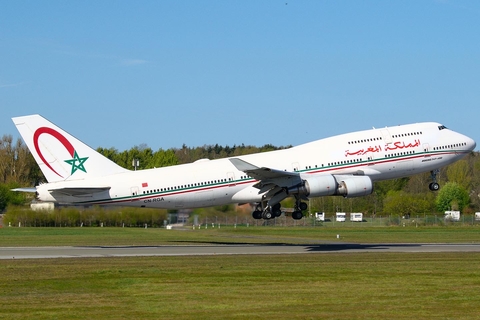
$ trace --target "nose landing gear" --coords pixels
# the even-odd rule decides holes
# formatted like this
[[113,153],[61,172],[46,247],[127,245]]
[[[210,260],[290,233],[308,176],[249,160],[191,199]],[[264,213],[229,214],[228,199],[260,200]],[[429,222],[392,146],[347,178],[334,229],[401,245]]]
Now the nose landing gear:
[[437,174],[439,173],[439,169],[436,169],[431,171],[431,177],[433,181],[433,182],[429,184],[429,189],[432,191],[438,191],[440,187],[440,186],[437,182]]

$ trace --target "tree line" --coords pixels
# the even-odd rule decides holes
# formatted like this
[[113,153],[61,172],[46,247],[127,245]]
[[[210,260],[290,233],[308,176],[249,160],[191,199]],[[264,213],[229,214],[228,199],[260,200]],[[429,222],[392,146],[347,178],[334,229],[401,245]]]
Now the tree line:
[[221,146],[217,144],[213,145],[205,145],[201,147],[188,147],[184,144],[181,148],[173,148],[165,150],[161,148],[156,151],[153,150],[145,144],[140,145],[121,152],[114,148],[97,148],[97,151],[114,162],[123,167],[129,169],[134,169],[133,161],[138,160],[138,165],[137,170],[170,166],[180,164],[190,163],[200,159],[215,159],[238,156],[254,153],[270,151],[287,148],[288,147],[278,147],[268,144],[260,147],[240,145],[231,147],[227,146]]
[[[334,212],[338,211],[353,212],[361,212],[372,215],[382,214],[387,215],[397,214],[405,216],[424,213],[440,213],[447,210],[459,210],[466,214],[480,211],[480,157],[478,152],[471,152],[467,157],[447,167],[441,169],[437,177],[442,189],[437,192],[431,192],[428,188],[431,178],[429,173],[419,174],[409,177],[378,182],[374,183],[374,192],[369,196],[357,198],[325,197],[310,199],[310,211]],[[120,151],[114,148],[96,148],[98,152],[124,168],[133,169],[133,161],[138,160],[137,170],[162,167],[193,162],[202,158],[214,159],[244,155],[261,152],[271,151],[290,147],[278,147],[268,144],[260,147],[240,145],[236,146],[205,145],[200,147],[189,147],[184,144],[181,148],[159,149],[155,151],[146,145],[142,144],[128,150]],[[30,152],[21,139],[14,141],[11,135],[4,135],[0,142],[0,211],[4,210],[8,205],[20,205],[31,201],[32,194],[12,192],[9,190],[16,187],[31,187],[47,181],[43,175]],[[293,202],[290,198],[283,202],[284,207],[293,207]]]

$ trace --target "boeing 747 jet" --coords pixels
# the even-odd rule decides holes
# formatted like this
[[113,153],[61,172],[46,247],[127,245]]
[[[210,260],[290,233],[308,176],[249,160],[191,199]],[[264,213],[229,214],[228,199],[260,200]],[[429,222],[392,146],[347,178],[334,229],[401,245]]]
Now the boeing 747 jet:
[[372,194],[374,181],[399,178],[430,171],[433,179],[428,188],[434,191],[440,189],[435,176],[440,168],[461,159],[476,147],[475,141],[438,123],[427,122],[353,132],[314,141],[287,149],[229,158],[211,160],[203,159],[192,163],[160,168],[132,171],[119,166],[82,142],[39,115],[28,115],[12,119],[48,182],[32,188],[20,188],[14,190],[36,192],[39,201],[76,205],[113,205],[173,209],[205,207],[236,203],[256,203],[252,216],[256,219],[270,219],[281,215],[281,201],[288,197],[295,197],[295,207],[292,217],[300,220],[303,216],[302,211],[307,209],[307,200],[312,197],[333,196],[356,197]]

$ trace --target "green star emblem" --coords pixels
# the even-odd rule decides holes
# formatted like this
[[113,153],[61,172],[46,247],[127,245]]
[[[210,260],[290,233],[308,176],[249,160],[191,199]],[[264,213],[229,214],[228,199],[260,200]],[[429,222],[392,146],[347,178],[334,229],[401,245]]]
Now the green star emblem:
[[77,170],[80,170],[86,173],[86,170],[84,166],[85,161],[89,158],[88,157],[80,158],[75,149],[74,154],[74,158],[70,160],[66,160],[64,161],[72,166],[71,172],[72,176]]

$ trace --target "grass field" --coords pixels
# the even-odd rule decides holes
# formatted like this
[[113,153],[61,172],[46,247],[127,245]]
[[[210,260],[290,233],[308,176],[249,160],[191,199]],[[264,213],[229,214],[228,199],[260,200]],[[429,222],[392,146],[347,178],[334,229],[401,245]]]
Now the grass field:
[[353,228],[345,227],[332,228],[312,227],[246,227],[239,228],[227,227],[194,230],[189,228],[177,230],[167,230],[163,228],[101,228],[97,227],[67,228],[0,228],[0,247],[31,246],[72,246],[105,245],[145,245],[223,243],[270,243],[293,244],[309,244],[346,242],[353,243],[480,243],[480,226],[418,227],[357,227]]
[[333,254],[253,256],[155,257],[136,258],[60,259],[0,261],[1,280],[0,285],[0,317],[7,319],[327,319],[477,319],[480,312],[480,254],[451,253],[433,254]]
[[[480,312],[480,253],[474,253],[326,253],[300,255],[151,257],[0,260],[0,319],[413,319],[477,319]],[[448,242],[480,243],[480,230],[476,227],[392,228],[278,228],[264,227],[185,230],[110,228],[0,228],[1,246],[87,245],[152,245],[197,243],[323,243],[347,242],[351,243]]]

